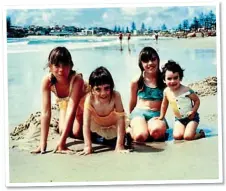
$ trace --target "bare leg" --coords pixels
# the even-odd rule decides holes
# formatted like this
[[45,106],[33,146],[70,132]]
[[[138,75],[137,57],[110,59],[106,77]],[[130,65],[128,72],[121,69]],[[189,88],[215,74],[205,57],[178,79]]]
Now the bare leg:
[[181,123],[178,121],[176,121],[174,125],[173,134],[174,139],[177,140],[182,140],[184,136],[185,128],[185,126]]
[[74,138],[81,139],[83,139],[82,124],[83,126],[83,115],[81,114],[82,115],[77,115],[75,118],[73,125],[72,133]]
[[150,136],[153,137],[154,140],[161,140],[165,138],[166,128],[166,124],[163,120],[151,119],[148,122],[148,128]]
[[199,130],[201,131],[198,133],[196,133],[196,130],[198,126],[198,123],[194,121],[190,121],[187,125],[185,130],[184,137],[185,140],[192,140],[199,139],[205,137],[205,134],[203,130]]
[[132,127],[131,135],[134,141],[143,142],[147,140],[145,139],[147,139],[149,135],[147,123],[145,119],[141,117],[136,117],[131,120],[131,129]]

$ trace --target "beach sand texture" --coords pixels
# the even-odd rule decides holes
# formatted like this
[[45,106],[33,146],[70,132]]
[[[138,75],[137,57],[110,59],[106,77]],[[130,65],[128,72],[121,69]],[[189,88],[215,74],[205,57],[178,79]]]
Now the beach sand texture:
[[[20,126],[22,129],[21,133],[17,128],[17,133],[11,134],[9,142],[9,176],[10,183],[37,183],[60,182],[79,182],[85,184],[98,181],[133,181],[134,184],[137,181],[154,181],[158,180],[162,181],[179,180],[207,180],[211,181],[219,178],[219,170],[218,135],[218,121],[217,98],[217,77],[211,77],[199,82],[191,84],[192,88],[199,93],[201,102],[199,110],[201,118],[200,128],[212,129],[211,136],[195,141],[172,141],[147,143],[144,145],[134,145],[135,149],[133,152],[126,154],[115,153],[112,149],[102,145],[92,144],[96,152],[89,156],[78,156],[76,153],[68,155],[51,153],[55,147],[60,135],[56,133],[57,121],[57,107],[53,108],[54,116],[51,122],[50,134],[48,141],[47,153],[43,155],[33,155],[28,153],[38,145],[40,136],[40,122],[38,121],[40,113],[35,113],[36,117],[31,116],[27,122]],[[83,141],[68,138],[67,142],[70,149],[78,151],[83,149]],[[168,108],[167,119],[172,119],[172,115],[171,108]]]

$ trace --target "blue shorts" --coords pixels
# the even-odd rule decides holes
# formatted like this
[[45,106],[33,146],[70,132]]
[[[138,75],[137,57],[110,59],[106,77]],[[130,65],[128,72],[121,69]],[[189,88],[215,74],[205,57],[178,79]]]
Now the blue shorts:
[[180,122],[185,126],[191,121],[195,121],[195,122],[199,123],[200,120],[199,113],[196,113],[193,119],[189,119],[188,117],[179,119],[180,118],[175,117],[175,121],[179,121]]
[[146,109],[135,108],[131,113],[130,116],[130,120],[131,120],[136,117],[141,117],[145,118],[146,121],[148,121],[154,117],[159,117],[160,115],[160,111],[154,111]]
[[[131,120],[136,117],[141,117],[145,119],[147,121],[148,121],[153,118],[155,117],[159,117],[160,115],[160,111],[156,111],[145,109],[136,108],[131,112],[130,116],[130,120]],[[162,120],[165,122],[166,126],[166,128],[169,128],[168,124],[165,118]]]

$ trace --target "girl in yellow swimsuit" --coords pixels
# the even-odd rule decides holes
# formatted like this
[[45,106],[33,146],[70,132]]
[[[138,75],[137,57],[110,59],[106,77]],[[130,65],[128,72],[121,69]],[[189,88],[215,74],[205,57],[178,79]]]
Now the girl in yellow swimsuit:
[[49,68],[50,73],[43,78],[41,90],[42,94],[42,99],[41,122],[41,135],[40,144],[38,148],[31,153],[45,153],[47,145],[47,141],[48,135],[51,116],[51,91],[55,94],[56,98],[56,102],[58,103],[60,109],[59,114],[59,131],[61,135],[59,142],[56,149],[57,152],[66,152],[70,150],[65,146],[67,137],[71,131],[73,136],[77,138],[82,138],[82,116],[83,108],[82,110],[84,99],[81,98],[85,95],[85,84],[82,78],[82,74],[78,74],[72,69],[73,63],[70,52],[64,47],[56,47],[49,54],[47,67]]
[[111,140],[112,139],[117,138],[115,149],[116,151],[125,152],[129,152],[124,149],[125,124],[125,114],[121,98],[120,93],[114,90],[114,83],[111,75],[109,71],[104,67],[97,67],[91,74],[89,78],[89,83],[91,91],[86,97],[84,105],[83,128],[84,144],[85,142],[84,150],[79,154],[83,155],[87,155],[92,153],[92,134],[96,134],[102,137],[107,140]]
[[170,60],[162,67],[163,78],[165,83],[167,87],[165,88],[164,93],[163,99],[161,107],[161,113],[159,119],[163,119],[166,113],[169,102],[172,108],[175,118],[175,122],[173,131],[173,135],[174,139],[178,140],[183,139],[188,140],[192,140],[200,138],[205,137],[204,131],[201,129],[199,133],[195,133],[199,123],[199,117],[198,110],[200,103],[199,97],[195,93],[193,90],[188,87],[181,84],[181,81],[183,77],[183,70],[180,65],[173,61],[174,60]]

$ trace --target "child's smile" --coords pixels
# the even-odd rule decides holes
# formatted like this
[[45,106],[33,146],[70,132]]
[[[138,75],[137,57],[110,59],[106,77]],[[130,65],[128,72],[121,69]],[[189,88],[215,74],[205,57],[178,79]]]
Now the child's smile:
[[173,90],[177,90],[180,86],[180,79],[179,74],[178,72],[172,73],[174,72],[170,71],[167,70],[165,74],[165,79],[164,81],[169,88]]
[[103,85],[95,86],[93,89],[93,94],[102,102],[104,102],[109,101],[110,97],[111,89],[110,90],[110,86],[109,84],[105,84]]

